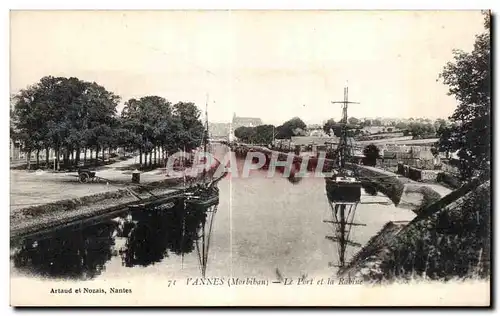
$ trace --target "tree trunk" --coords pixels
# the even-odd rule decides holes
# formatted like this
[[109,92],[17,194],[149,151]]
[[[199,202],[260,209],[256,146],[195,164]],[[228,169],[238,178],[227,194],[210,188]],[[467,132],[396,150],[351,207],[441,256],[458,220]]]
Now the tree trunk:
[[102,150],[102,155],[103,163],[104,165],[105,157],[105,148],[103,145]]
[[86,163],[87,153],[87,147],[84,147],[84,154],[83,163],[85,164]]
[[151,168],[152,164],[152,151],[150,151],[149,154],[149,165]]
[[31,150],[28,150],[27,153],[27,169],[30,170],[31,164]]
[[157,163],[157,147],[155,147],[154,150],[154,165],[158,164]]
[[60,170],[59,169],[59,146],[56,146],[55,150],[54,165],[54,171]]
[[71,158],[70,163],[72,166],[75,160],[74,150],[72,148],[70,154]]
[[37,149],[36,158],[36,162],[37,160],[36,164],[36,168],[39,169],[39,159],[40,149]]
[[79,146],[76,150],[76,153],[75,166],[78,166],[80,161],[81,148]]
[[167,164],[168,158],[168,153],[166,148],[164,146],[163,152],[164,156],[163,160],[163,164],[166,168]]
[[142,151],[143,150],[139,149],[139,159],[140,157],[139,162],[140,166],[142,166],[142,160],[143,162],[142,155]]
[[62,165],[65,166],[66,164],[66,158],[67,148],[63,148],[62,151]]
[[64,156],[64,163],[65,167],[69,166],[70,162],[70,156],[72,152],[73,151],[68,148],[67,149]]
[[99,145],[96,145],[96,155],[95,166],[98,166],[98,159],[99,149]]
[[46,154],[45,161],[46,164],[45,169],[48,169],[49,167],[49,149],[47,146],[45,149]]

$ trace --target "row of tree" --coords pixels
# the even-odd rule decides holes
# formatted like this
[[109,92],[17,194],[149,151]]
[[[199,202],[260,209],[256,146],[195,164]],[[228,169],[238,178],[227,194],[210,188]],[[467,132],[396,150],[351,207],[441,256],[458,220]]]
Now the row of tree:
[[[442,125],[447,123],[442,119],[438,119],[433,122],[429,119],[424,119],[420,118],[416,119],[410,118],[408,122],[404,122],[400,121],[400,122],[393,121],[388,124],[389,127],[393,127],[395,129],[403,130],[407,129],[410,125],[414,124],[418,124],[433,125],[436,130]],[[380,119],[359,119],[355,117],[348,117],[348,123],[352,125],[359,125],[360,128],[374,126],[374,127],[385,126]]]
[[[293,136],[302,136],[307,135],[306,128],[306,124],[300,118],[296,117],[276,127],[272,125],[262,125],[254,127],[240,127],[235,130],[235,136],[243,142],[251,143],[270,144],[273,139],[273,134],[275,139],[289,139]],[[418,122],[412,122],[405,124],[403,132],[405,136],[409,135],[414,137],[415,139],[436,137],[436,125],[439,128],[447,126],[445,120],[437,120],[434,124]],[[348,120],[348,137],[354,137],[361,136],[366,134],[362,128],[364,127],[357,118],[351,117]],[[323,125],[323,131],[330,136],[341,136],[342,122],[337,122],[332,118],[326,121]],[[384,132],[392,132],[399,129],[396,127],[385,127]]]
[[254,127],[240,127],[234,130],[234,134],[238,139],[245,143],[264,144],[271,144],[274,139],[289,139],[293,136],[305,136],[307,126],[300,118],[295,117],[276,127],[273,125],[262,125]]
[[[128,100],[121,114],[116,114],[120,97],[94,82],[88,82],[73,77],[69,78],[48,76],[42,78],[38,83],[21,90],[13,97],[14,106],[11,116],[11,138],[22,144],[22,148],[31,158],[31,153],[35,150],[38,164],[40,151],[45,151],[46,165],[49,166],[49,149],[55,150],[55,166],[60,166],[60,156],[64,166],[78,165],[83,150],[84,160],[93,159],[94,151],[96,164],[100,152],[104,160],[105,151],[122,147],[129,150],[139,151],[145,158],[144,164],[149,154],[149,163],[152,164],[152,157],[159,157],[180,149],[190,150],[200,145],[204,134],[204,126],[200,119],[201,113],[193,103],[180,102],[175,105],[161,97],[151,96]],[[89,149],[90,157],[85,156]]]

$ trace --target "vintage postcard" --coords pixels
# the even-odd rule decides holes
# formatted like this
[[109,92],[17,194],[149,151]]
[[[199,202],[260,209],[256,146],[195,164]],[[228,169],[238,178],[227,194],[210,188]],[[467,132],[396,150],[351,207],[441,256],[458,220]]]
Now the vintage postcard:
[[277,10],[79,11],[10,11],[10,305],[19,306],[490,306],[491,206],[491,110],[490,11],[281,11]]

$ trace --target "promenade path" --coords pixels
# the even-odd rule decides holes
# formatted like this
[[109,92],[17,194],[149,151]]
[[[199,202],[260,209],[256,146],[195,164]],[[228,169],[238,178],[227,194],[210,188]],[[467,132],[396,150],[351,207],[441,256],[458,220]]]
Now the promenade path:
[[[127,183],[131,183],[132,170],[124,170],[128,167],[132,167],[138,161],[138,157],[133,157],[129,159],[98,168],[96,175],[104,179],[94,183],[79,183],[77,176],[77,172],[62,172],[40,171],[10,170],[10,200],[11,212],[19,209],[42,204],[51,203],[60,200],[79,198],[90,195],[114,191],[124,188]],[[175,176],[169,175],[164,168],[160,168],[150,171],[141,173],[141,184],[146,184],[152,182],[175,178]],[[118,182],[123,184],[115,184]]]

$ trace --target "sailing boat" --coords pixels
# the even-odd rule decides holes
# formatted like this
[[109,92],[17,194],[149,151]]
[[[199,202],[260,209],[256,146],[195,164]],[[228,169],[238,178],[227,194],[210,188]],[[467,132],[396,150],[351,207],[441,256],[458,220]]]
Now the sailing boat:
[[361,199],[361,182],[356,178],[355,173],[346,168],[346,160],[351,154],[351,147],[348,143],[347,130],[347,108],[349,103],[356,103],[348,101],[348,89],[346,85],[344,89],[344,100],[331,102],[334,103],[339,103],[343,104],[342,133],[336,153],[338,165],[333,176],[325,179],[327,196],[332,214],[332,220],[323,220],[327,223],[333,224],[333,236],[326,236],[326,238],[339,243],[338,252],[339,260],[338,264],[331,264],[332,266],[343,267],[345,264],[345,254],[347,245],[360,247],[360,244],[350,240],[350,235],[352,226],[362,226],[365,224],[359,223],[353,223],[354,218],[357,206]]
[[[205,166],[202,172],[202,176],[201,181],[197,181],[197,182],[194,186],[194,190],[186,194],[186,202],[194,205],[204,206],[208,206],[213,205],[218,203],[219,195],[219,191],[216,185],[217,183],[224,176],[214,179],[211,175],[207,173],[207,170]],[[208,138],[209,133],[208,114],[208,94],[207,97],[205,112],[205,127],[201,141],[203,149],[203,153],[205,154],[204,159],[207,159],[206,155],[208,152]]]
[[[216,184],[222,177],[214,179],[211,175],[207,173],[206,167],[204,167],[201,180],[195,185],[194,190],[185,193],[185,197],[184,201],[186,211],[191,212],[204,212],[203,220],[200,224],[198,235],[195,242],[202,277],[205,278],[208,261],[208,257],[214,219],[217,212],[219,201],[219,190]],[[205,114],[205,130],[202,139],[205,158],[208,151],[208,137],[209,133],[208,114],[208,94],[207,98]]]
[[341,135],[336,153],[338,165],[334,171],[334,175],[330,178],[326,178],[326,190],[330,201],[343,202],[348,202],[352,203],[360,201],[361,193],[361,183],[355,176],[354,172],[346,168],[346,161],[352,154],[352,146],[348,143],[347,124],[347,112],[348,104],[358,102],[352,102],[348,101],[348,89],[347,85],[344,89],[344,101],[333,101],[332,103],[342,103],[343,116],[341,122]]

